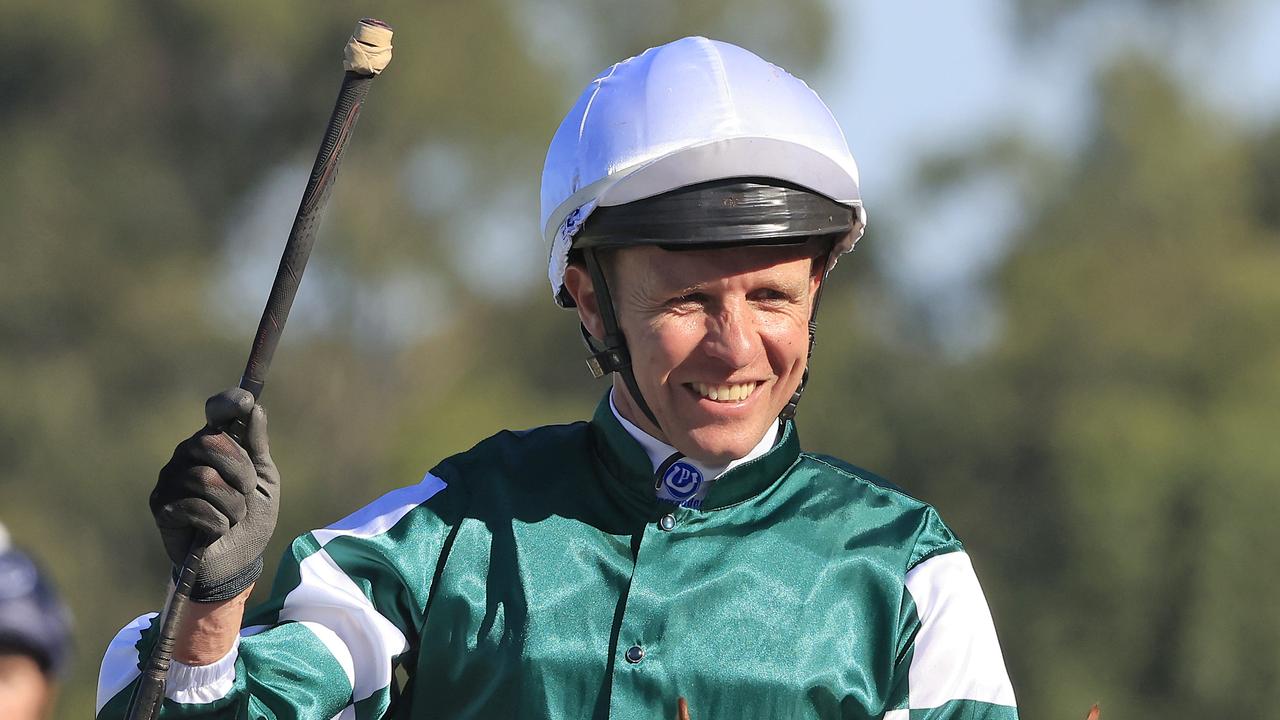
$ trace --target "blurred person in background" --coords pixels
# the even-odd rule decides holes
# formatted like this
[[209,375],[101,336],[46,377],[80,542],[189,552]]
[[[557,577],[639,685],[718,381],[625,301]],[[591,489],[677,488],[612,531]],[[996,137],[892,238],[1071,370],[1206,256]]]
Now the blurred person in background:
[[39,720],[50,716],[54,701],[57,677],[65,670],[70,654],[70,632],[69,613],[56,594],[48,579],[29,556],[11,545],[7,529],[0,523],[0,720]]
[[[590,421],[495,435],[337,523],[298,537],[280,565],[271,599],[246,615],[245,607],[278,513],[280,475],[269,452],[265,414],[246,391],[230,390],[208,400],[205,428],[178,446],[149,503],[171,559],[180,564],[198,534],[213,538],[196,584],[188,623],[180,630],[163,712],[166,717],[670,718],[686,697],[695,718],[971,718],[1016,719],[1013,694],[987,606],[963,546],[931,507],[875,476],[835,458],[801,452],[794,416],[806,381],[820,291],[836,259],[853,248],[865,225],[856,164],[830,111],[806,84],[740,47],[687,37],[617,64],[590,83],[551,141],[542,180],[542,227],[551,250],[548,272],[557,305],[576,309],[595,374],[614,377]],[[99,681],[99,717],[122,717],[158,624],[150,613],[122,629],[106,652]],[[247,420],[243,449],[222,431],[235,417]]]

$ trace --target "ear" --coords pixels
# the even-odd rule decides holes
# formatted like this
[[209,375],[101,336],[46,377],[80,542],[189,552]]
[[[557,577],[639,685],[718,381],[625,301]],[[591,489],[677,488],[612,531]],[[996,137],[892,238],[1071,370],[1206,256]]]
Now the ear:
[[581,263],[571,263],[566,269],[564,279],[565,288],[573,299],[581,322],[590,334],[598,340],[603,341],[605,334],[604,325],[601,316],[594,286],[590,274]]

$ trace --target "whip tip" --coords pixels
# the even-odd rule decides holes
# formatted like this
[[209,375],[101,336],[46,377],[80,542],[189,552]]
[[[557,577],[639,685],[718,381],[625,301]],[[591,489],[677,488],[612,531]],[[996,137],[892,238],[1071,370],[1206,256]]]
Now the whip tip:
[[363,18],[357,24],[355,31],[344,49],[344,69],[350,71],[369,76],[377,75],[384,70],[391,60],[392,52],[391,40],[393,33],[391,26],[380,20],[372,18]]

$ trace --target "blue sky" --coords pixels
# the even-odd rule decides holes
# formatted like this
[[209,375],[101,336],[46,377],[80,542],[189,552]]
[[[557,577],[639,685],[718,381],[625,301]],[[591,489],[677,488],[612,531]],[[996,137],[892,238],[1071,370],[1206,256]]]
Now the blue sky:
[[1018,47],[1012,31],[1013,3],[1007,0],[969,0],[965,2],[856,2],[831,0],[837,28],[826,67],[813,82],[838,117],[868,178],[867,197],[877,199],[877,187],[895,189],[909,178],[911,161],[923,153],[978,138],[1003,127],[1013,127],[1065,150],[1078,138],[1087,109],[1085,95],[1090,72],[1116,50],[1136,44],[1165,56],[1173,69],[1211,103],[1249,122],[1261,122],[1280,114],[1280,3],[1257,0],[1230,0],[1177,36],[1179,48],[1170,55],[1150,22],[1123,2],[1084,14],[1064,27],[1063,32],[1032,50]]

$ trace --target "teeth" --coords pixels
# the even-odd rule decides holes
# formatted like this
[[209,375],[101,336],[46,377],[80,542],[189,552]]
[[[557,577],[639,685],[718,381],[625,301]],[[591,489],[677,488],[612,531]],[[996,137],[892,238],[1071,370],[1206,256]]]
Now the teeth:
[[720,385],[710,385],[703,383],[692,383],[692,386],[698,394],[713,401],[722,402],[738,402],[744,400],[751,395],[757,384],[756,382],[747,383]]

